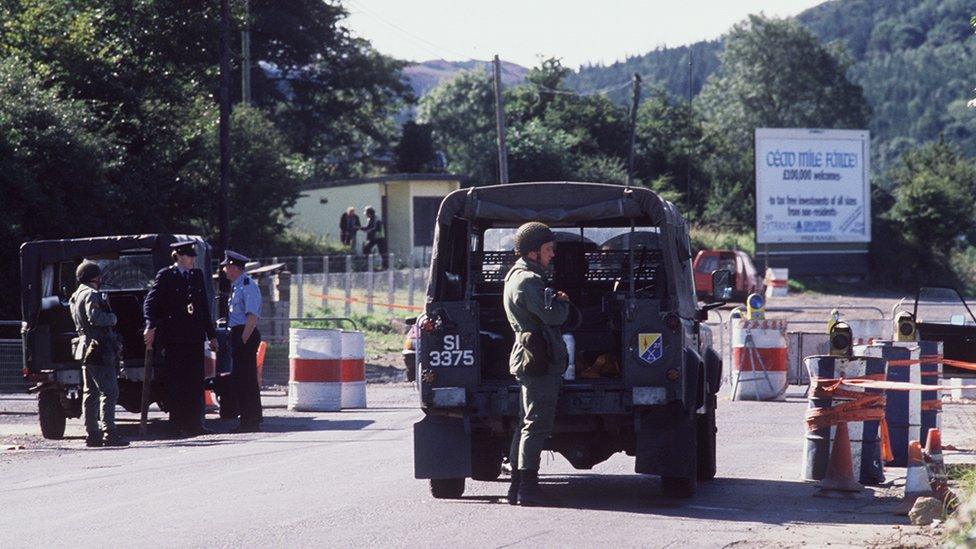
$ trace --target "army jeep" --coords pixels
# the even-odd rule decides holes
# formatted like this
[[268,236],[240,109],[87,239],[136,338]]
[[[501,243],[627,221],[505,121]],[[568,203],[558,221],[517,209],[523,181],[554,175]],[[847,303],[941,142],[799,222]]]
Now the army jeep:
[[[84,258],[97,262],[102,271],[100,290],[118,319],[116,330],[123,344],[119,377],[119,405],[129,412],[140,413],[145,356],[143,337],[143,300],[158,270],[172,263],[169,245],[178,240],[192,240],[197,252],[196,265],[206,273],[210,270],[211,248],[200,236],[149,234],[60,240],[33,241],[22,244],[20,251],[21,267],[22,335],[24,350],[24,374],[30,385],[29,392],[38,393],[38,414],[43,437],[58,440],[64,436],[66,418],[79,418],[82,413],[82,364],[73,358],[72,341],[77,335],[67,302],[76,288],[75,269]],[[156,402],[163,411],[167,410],[166,373],[159,358],[151,373],[150,402]],[[208,298],[214,302],[213,285],[207,285]]]
[[[712,479],[716,473],[716,394],[721,383],[722,360],[712,348],[712,332],[702,321],[719,303],[697,306],[687,226],[674,205],[647,189],[588,183],[523,183],[458,190],[444,198],[437,217],[424,313],[418,319],[417,381],[424,418],[414,425],[415,478],[428,479],[434,498],[461,497],[467,479],[490,480],[498,477],[517,422],[519,389],[507,365],[514,337],[502,305],[504,277],[516,259],[512,239],[518,225],[532,220],[550,224],[557,236],[549,286],[568,293],[575,308],[562,331],[574,343],[569,356],[576,376],[565,381],[560,394],[554,431],[545,448],[561,453],[576,469],[589,469],[620,451],[635,457],[635,472],[660,475],[665,496],[692,497],[698,482]],[[716,271],[713,291],[719,296],[731,293],[731,272]]]

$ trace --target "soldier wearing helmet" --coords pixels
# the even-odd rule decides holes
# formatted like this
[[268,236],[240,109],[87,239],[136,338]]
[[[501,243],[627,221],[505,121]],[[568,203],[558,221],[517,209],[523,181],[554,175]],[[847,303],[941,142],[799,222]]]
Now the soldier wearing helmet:
[[115,421],[115,409],[119,393],[116,368],[119,361],[119,341],[113,329],[118,319],[98,291],[101,284],[101,269],[97,263],[85,259],[76,269],[76,279],[80,284],[69,300],[70,312],[79,336],[75,350],[75,358],[81,361],[84,374],[84,396],[83,400],[85,427],[87,432],[86,443],[87,447],[122,446],[129,444],[117,435]]
[[[510,357],[510,370],[521,386],[519,422],[512,441],[509,458],[512,468],[512,481],[508,494],[508,503],[529,506],[551,505],[554,501],[542,492],[538,483],[538,474],[543,447],[553,428],[556,406],[563,375],[568,363],[567,351],[558,327],[565,322],[569,313],[569,297],[564,293],[547,289],[545,280],[550,262],[554,256],[554,234],[544,223],[528,222],[519,227],[515,236],[515,250],[519,258],[505,277],[503,303],[507,318],[515,333],[515,340]],[[551,296],[547,299],[547,290]]]

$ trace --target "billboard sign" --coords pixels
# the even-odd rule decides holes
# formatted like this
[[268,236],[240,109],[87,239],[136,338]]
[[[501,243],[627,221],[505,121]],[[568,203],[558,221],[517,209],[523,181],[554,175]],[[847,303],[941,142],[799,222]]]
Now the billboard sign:
[[862,130],[780,129],[756,128],[755,133],[756,198],[756,243],[867,243],[871,241],[869,167],[869,131]]

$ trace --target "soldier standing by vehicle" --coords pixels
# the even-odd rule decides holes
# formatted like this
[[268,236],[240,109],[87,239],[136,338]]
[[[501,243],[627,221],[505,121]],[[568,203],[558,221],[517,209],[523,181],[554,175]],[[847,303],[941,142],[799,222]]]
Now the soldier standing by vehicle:
[[86,443],[87,447],[116,446],[125,446],[129,443],[118,437],[114,417],[119,392],[116,369],[119,357],[119,342],[112,328],[118,320],[98,291],[101,284],[101,268],[95,263],[86,259],[76,268],[76,276],[79,286],[69,300],[71,313],[79,338],[74,357],[82,361],[84,376],[84,415],[87,434]]
[[258,383],[256,357],[261,338],[257,325],[261,309],[261,295],[258,286],[244,270],[249,258],[227,249],[221,265],[231,284],[231,294],[229,300],[228,325],[231,330],[230,343],[233,365],[231,376],[231,382],[238,397],[240,406],[240,426],[233,430],[240,433],[261,431],[260,424],[262,420],[262,408]]
[[384,269],[388,269],[388,262],[387,245],[385,235],[385,225],[382,219],[377,216],[375,210],[372,206],[365,207],[365,213],[367,217],[367,225],[361,229],[366,232],[366,241],[363,247],[363,254],[368,257],[375,246],[381,257],[382,265]]
[[145,327],[144,338],[147,349],[157,345],[162,351],[168,377],[168,389],[170,405],[170,435],[177,437],[185,435],[192,437],[214,432],[203,425],[203,393],[205,385],[203,342],[209,340],[210,350],[217,351],[216,334],[204,285],[206,281],[202,270],[193,267],[196,251],[192,242],[177,242],[170,246],[174,264],[159,271],[145,299],[144,306]]
[[519,227],[515,236],[515,249],[520,257],[505,277],[503,303],[507,318],[515,333],[515,340],[510,357],[510,371],[516,378],[521,388],[518,429],[514,433],[509,458],[512,468],[512,482],[507,496],[509,503],[530,506],[552,505],[553,501],[539,487],[538,474],[543,447],[553,428],[557,401],[563,374],[567,366],[567,351],[558,327],[566,321],[569,313],[569,298],[565,293],[552,291],[545,286],[545,278],[548,267],[554,255],[554,234],[544,223],[528,222]]

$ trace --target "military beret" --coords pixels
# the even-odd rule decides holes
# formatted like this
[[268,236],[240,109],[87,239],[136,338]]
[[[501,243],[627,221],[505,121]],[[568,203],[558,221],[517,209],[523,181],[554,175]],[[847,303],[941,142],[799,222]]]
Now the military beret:
[[178,254],[182,255],[196,257],[197,253],[194,246],[194,242],[190,241],[178,241],[170,244],[170,248]]
[[232,265],[237,266],[243,270],[250,259],[243,255],[230,250],[226,250],[224,260],[220,264],[221,266]]

